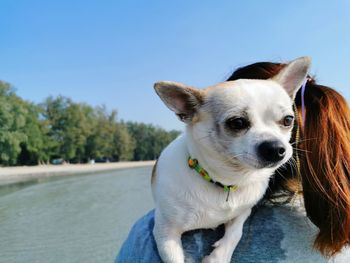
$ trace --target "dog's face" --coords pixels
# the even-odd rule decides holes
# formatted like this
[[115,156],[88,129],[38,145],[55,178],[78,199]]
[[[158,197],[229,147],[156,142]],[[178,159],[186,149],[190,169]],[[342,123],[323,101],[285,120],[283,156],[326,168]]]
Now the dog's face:
[[276,76],[272,79],[266,80],[240,80],[221,83],[203,90],[196,89],[172,82],[162,82],[156,83],[155,88],[158,94],[169,108],[177,114],[181,120],[188,124],[192,137],[201,148],[209,152],[213,152],[235,167],[247,169],[277,168],[292,157],[292,147],[289,142],[294,121],[293,102],[294,96],[301,85],[307,74],[310,63],[309,58],[300,58],[290,63]]
[[207,138],[199,141],[201,144],[209,149],[215,149],[218,153],[222,154],[233,163],[248,168],[254,168],[275,167],[287,161],[292,155],[292,148],[289,142],[293,125],[294,115],[292,106],[293,102],[286,92],[279,84],[274,81],[252,80],[238,80],[219,84],[207,90],[205,98],[205,102],[199,111],[199,121],[193,125],[192,130],[194,138]]

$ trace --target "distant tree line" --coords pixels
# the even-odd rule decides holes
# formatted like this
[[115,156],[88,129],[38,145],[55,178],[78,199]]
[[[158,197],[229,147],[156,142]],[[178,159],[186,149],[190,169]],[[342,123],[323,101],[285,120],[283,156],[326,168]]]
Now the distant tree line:
[[179,131],[167,131],[149,124],[119,121],[115,110],[109,111],[105,106],[93,107],[84,103],[77,103],[66,97],[61,96],[55,97],[48,97],[43,103],[35,104],[24,100],[17,96],[12,87],[7,83],[0,81],[0,166],[19,165],[32,165],[52,162],[60,159],[72,163],[84,163],[91,160],[102,161],[152,160],[157,158],[163,148],[179,135]]

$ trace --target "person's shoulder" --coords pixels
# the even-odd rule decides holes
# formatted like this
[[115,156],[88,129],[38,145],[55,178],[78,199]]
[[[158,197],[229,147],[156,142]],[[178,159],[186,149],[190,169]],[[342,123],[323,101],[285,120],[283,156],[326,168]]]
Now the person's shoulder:
[[[250,263],[282,262],[286,263],[297,262],[325,262],[329,261],[313,248],[313,242],[317,229],[309,220],[306,216],[304,211],[296,206],[273,206],[263,205],[256,208],[252,215],[246,222],[244,226],[242,238],[234,252],[231,262]],[[152,232],[154,224],[154,211],[151,211],[136,222],[123,245],[116,260],[116,263],[133,262],[161,262]],[[214,230],[204,229],[187,232],[182,235],[182,242],[184,251],[188,262],[199,262],[206,255],[210,254],[213,248],[212,245],[223,236],[225,227],[221,226]],[[340,254],[330,260],[330,262],[342,263],[349,262],[350,257],[350,253],[349,249],[345,249]]]
[[120,250],[114,263],[145,262],[151,262],[153,263],[162,262],[159,256],[155,241],[152,233],[154,225],[154,209],[147,214],[141,218],[135,223]]
[[[274,256],[279,255],[279,259],[284,262],[323,262],[346,263],[350,263],[350,248],[346,247],[336,255],[330,258],[325,257],[313,247],[314,240],[319,230],[309,219],[306,214],[302,200],[295,200],[294,204],[284,205],[261,206],[257,210],[256,215],[252,217],[253,222],[250,224],[258,231],[269,237],[265,245],[263,242],[264,237],[258,237],[256,231],[250,234],[261,239],[262,240],[255,240],[256,244],[264,244],[265,248],[268,247],[271,249],[269,254]],[[266,261],[269,262],[280,262],[278,261]],[[267,225],[270,224],[271,228]]]

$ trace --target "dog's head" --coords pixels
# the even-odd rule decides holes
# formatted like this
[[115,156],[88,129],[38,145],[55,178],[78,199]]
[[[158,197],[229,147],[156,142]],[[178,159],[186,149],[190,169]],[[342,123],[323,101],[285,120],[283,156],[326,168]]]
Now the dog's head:
[[164,102],[182,121],[186,123],[193,139],[198,146],[209,152],[214,152],[237,167],[248,169],[277,168],[292,157],[292,147],[289,142],[294,121],[293,102],[296,93],[306,78],[310,64],[310,58],[302,57],[291,62],[277,75],[273,78],[268,80],[254,80],[244,79],[226,82],[201,90],[174,82],[159,82],[154,85],[157,93]]

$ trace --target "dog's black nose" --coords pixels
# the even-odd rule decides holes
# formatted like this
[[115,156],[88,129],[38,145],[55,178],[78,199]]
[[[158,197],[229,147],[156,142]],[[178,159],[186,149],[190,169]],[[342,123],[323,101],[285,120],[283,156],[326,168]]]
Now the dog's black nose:
[[273,141],[265,141],[261,143],[258,147],[257,151],[259,156],[264,162],[275,163],[282,160],[285,156],[286,152],[286,150],[284,146],[281,141],[275,140]]

